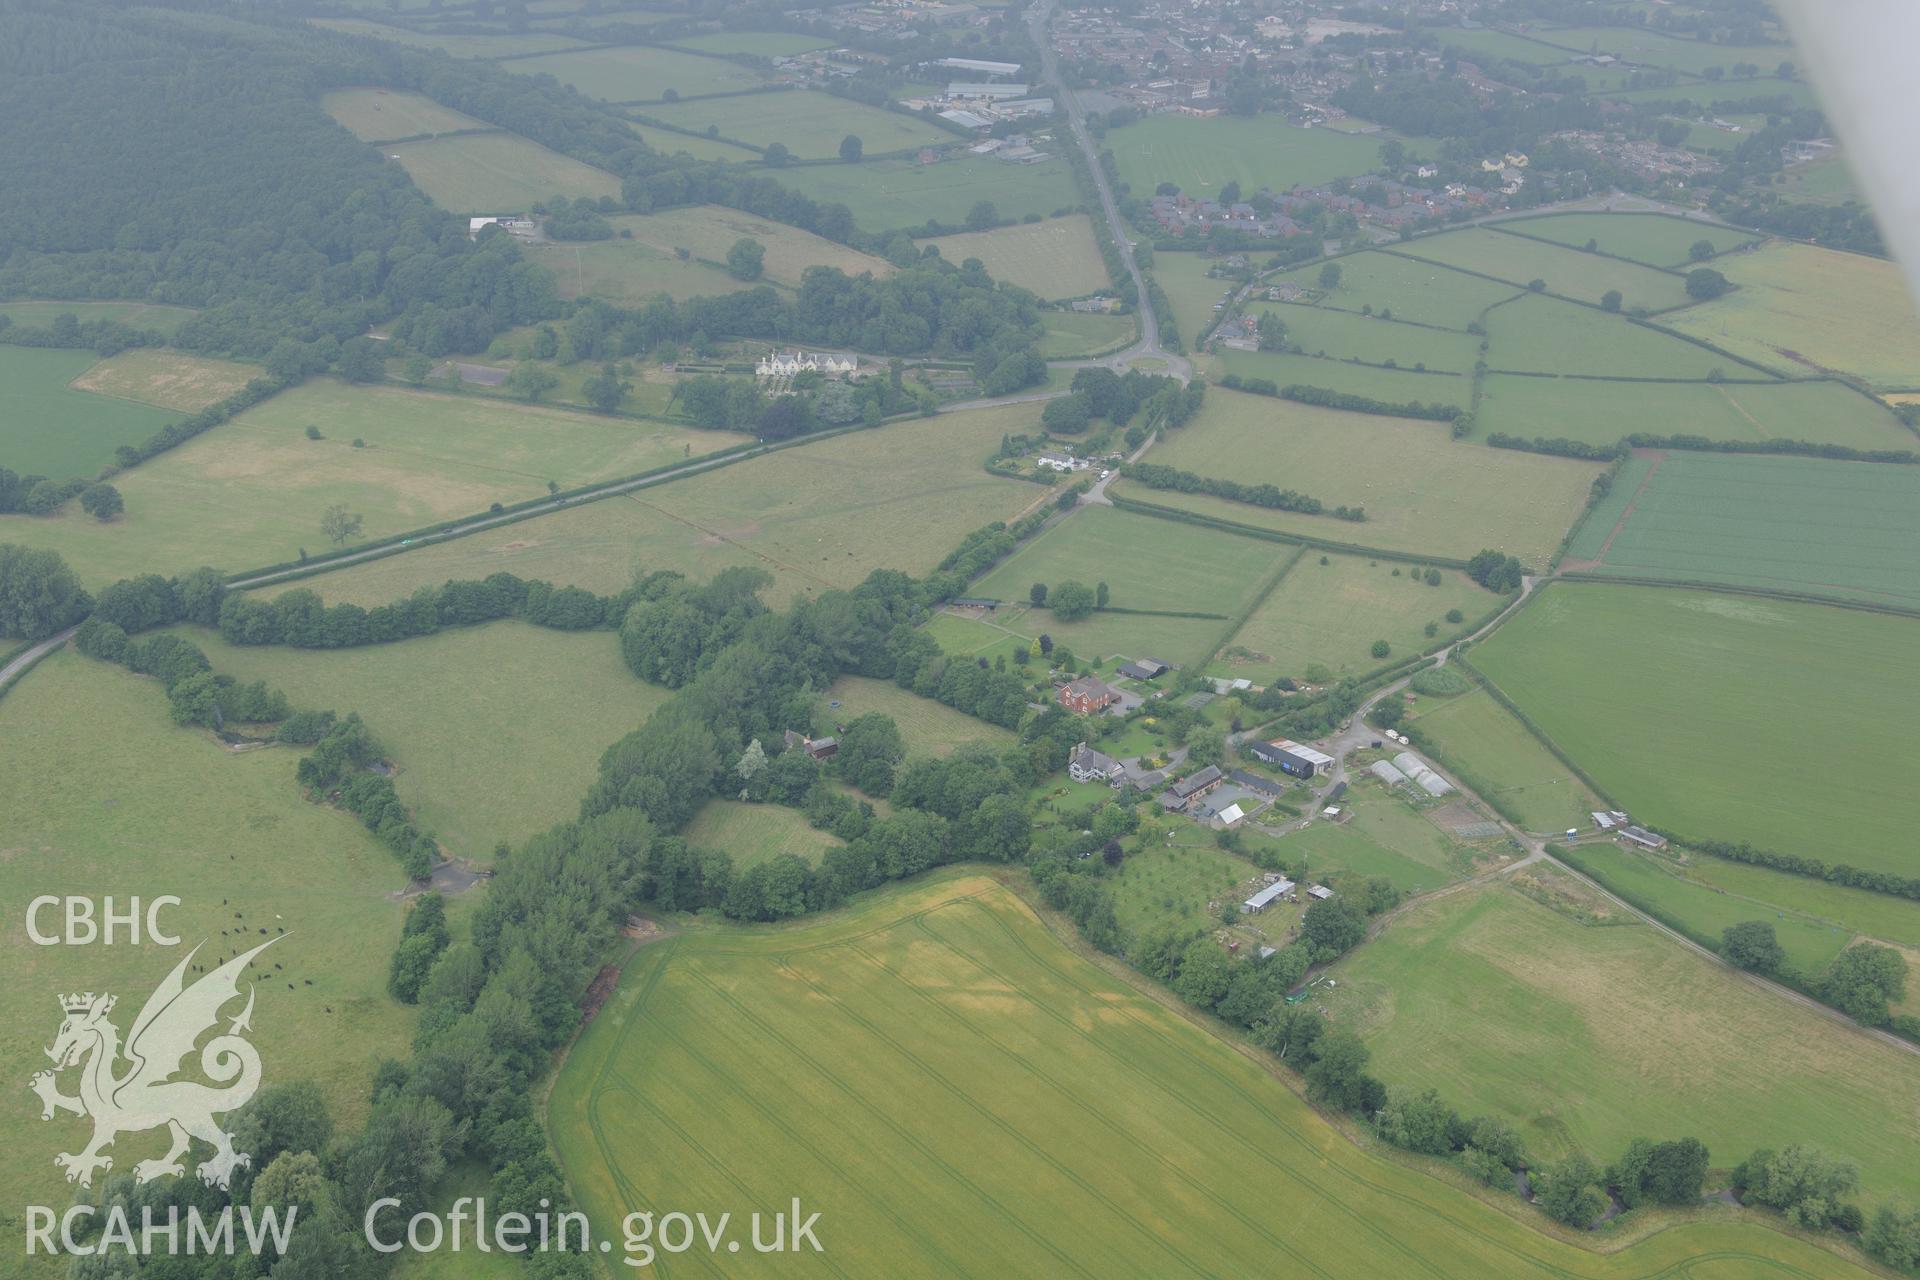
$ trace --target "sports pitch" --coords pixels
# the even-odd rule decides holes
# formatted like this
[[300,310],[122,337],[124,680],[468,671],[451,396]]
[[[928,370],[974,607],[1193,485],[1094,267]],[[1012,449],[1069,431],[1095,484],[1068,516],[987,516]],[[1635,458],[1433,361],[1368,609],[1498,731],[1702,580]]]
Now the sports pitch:
[[[1372,1068],[1391,1086],[1431,1088],[1466,1114],[1494,1113],[1515,1123],[1536,1159],[1579,1149],[1604,1165],[1632,1139],[1653,1133],[1696,1136],[1710,1147],[1712,1166],[1729,1169],[1757,1148],[1804,1142],[1858,1162],[1867,1206],[1920,1189],[1911,1149],[1920,1136],[1920,1079],[1905,1053],[1764,990],[1615,912],[1612,923],[1589,924],[1498,885],[1421,904],[1336,965],[1338,987],[1324,998],[1334,1018],[1358,1030],[1373,1051]],[[1571,878],[1554,871],[1544,881],[1554,893],[1579,895]]]
[[[128,510],[104,525],[74,508],[21,529],[20,540],[59,550],[85,581],[96,586],[138,572],[178,573],[206,563],[232,571],[288,561],[329,547],[320,523],[326,508],[339,503],[363,517],[362,538],[373,539],[546,494],[549,481],[563,488],[632,474],[739,444],[746,436],[606,417],[502,400],[315,380],[278,396],[116,478]],[[308,425],[319,427],[321,440],[306,439]],[[29,519],[5,516],[0,528]]]
[[1920,820],[1920,792],[1910,785],[1911,759],[1883,744],[1900,743],[1920,713],[1920,686],[1895,676],[1920,661],[1920,619],[1690,590],[1603,584],[1554,584],[1539,594],[1472,652],[1472,660],[1623,808],[1642,820],[1699,839],[1738,841],[1858,867],[1912,876],[1920,869],[1909,834]]
[[1059,945],[1024,904],[986,877],[942,875],[792,928],[706,928],[643,948],[562,1069],[549,1105],[550,1128],[570,1183],[600,1232],[618,1244],[622,1216],[650,1206],[693,1203],[742,1216],[802,1194],[825,1250],[762,1259],[743,1251],[727,1267],[742,1274],[989,1276],[1030,1275],[1037,1264],[1072,1277],[1381,1273],[1410,1268],[1435,1280],[1554,1275],[1618,1280],[1717,1261],[1754,1280],[1857,1273],[1817,1247],[1744,1222],[1688,1222],[1613,1254],[1588,1253],[1418,1171],[1358,1150],[1267,1071],[1264,1063]]
[[1260,527],[1383,549],[1463,559],[1491,547],[1542,565],[1577,514],[1598,467],[1591,463],[1480,447],[1451,439],[1447,424],[1351,413],[1214,388],[1199,415],[1149,452],[1147,461],[1250,484],[1268,482],[1312,495],[1328,505],[1362,505],[1368,517],[1363,523],[1277,511],[1215,497],[1149,489],[1128,480],[1114,489],[1125,496]]
[[1264,187],[1281,193],[1300,183],[1310,185],[1362,172],[1378,163],[1379,146],[1389,135],[1356,136],[1326,129],[1294,127],[1278,116],[1199,118],[1168,113],[1152,116],[1108,133],[1104,144],[1114,152],[1121,178],[1135,197],[1146,199],[1160,182],[1172,182],[1195,199],[1213,196],[1230,181],[1238,181],[1246,199]]
[[[406,883],[397,860],[350,815],[307,802],[293,777],[298,754],[286,748],[232,754],[205,732],[174,727],[160,682],[66,651],[50,655],[0,701],[0,810],[9,815],[0,866],[0,889],[16,914],[5,945],[8,980],[0,994],[0,1015],[14,1032],[0,1050],[0,1068],[16,1086],[0,1091],[0,1122],[14,1138],[0,1157],[0,1192],[13,1204],[64,1205],[72,1193],[51,1160],[55,1151],[78,1151],[87,1131],[81,1120],[64,1116],[45,1124],[26,1081],[49,1064],[42,1050],[59,1026],[58,992],[110,992],[120,999],[122,1027],[187,949],[203,943],[199,961],[222,958],[286,932],[261,958],[252,1033],[269,1086],[307,1078],[322,1087],[337,1128],[350,1131],[365,1119],[370,1079],[380,1060],[406,1053],[413,1015],[386,994],[387,966],[401,929],[402,907],[387,897]],[[173,894],[183,901],[162,918],[183,946],[34,946],[24,931],[25,902],[41,894],[108,895],[119,901]],[[115,1176],[164,1151],[164,1133],[129,1134],[114,1146]]]
[[1019,285],[1048,300],[1074,298],[1106,290],[1110,280],[1087,214],[1073,214],[1060,218],[1031,223],[1020,223],[983,232],[968,232],[919,242],[921,248],[935,247],[948,262],[958,265],[970,258],[979,258],[994,280]]
[[1807,459],[1670,452],[1621,477],[1620,488],[1583,528],[1563,568],[1798,592],[1920,609],[1920,467]]
[[497,842],[516,844],[576,815],[580,797],[604,749],[641,724],[668,694],[633,677],[620,658],[618,638],[610,631],[565,632],[504,620],[383,645],[339,650],[298,650],[282,646],[232,646],[208,629],[184,627],[182,634],[206,652],[216,671],[247,681],[263,679],[286,693],[295,707],[359,712],[398,770],[394,780],[399,796],[452,854],[483,863],[491,861]]
[[1920,323],[1897,266],[1892,262],[1813,246],[1781,242],[1713,264],[1741,288],[1666,319],[1672,326],[1785,373],[1803,375],[1829,369],[1854,374],[1880,390],[1920,388]]

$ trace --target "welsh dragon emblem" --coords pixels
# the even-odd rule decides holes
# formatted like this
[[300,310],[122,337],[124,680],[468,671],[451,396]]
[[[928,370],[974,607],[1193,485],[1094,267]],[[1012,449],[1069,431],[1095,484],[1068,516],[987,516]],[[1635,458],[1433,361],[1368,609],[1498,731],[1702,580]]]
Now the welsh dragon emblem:
[[[240,1034],[249,1030],[255,998],[249,986],[245,1007],[199,1050],[199,1071],[215,1085],[177,1078],[204,1033],[217,1027],[223,1007],[239,997],[240,974],[276,938],[237,956],[188,986],[183,980],[197,948],[180,962],[145,1002],[122,1046],[118,1030],[108,1018],[117,1001],[111,994],[64,995],[59,1001],[65,1017],[48,1055],[56,1067],[33,1075],[29,1085],[42,1101],[44,1121],[62,1110],[94,1120],[94,1135],[82,1151],[54,1157],[69,1182],[90,1186],[96,1170],[111,1170],[114,1161],[101,1153],[120,1135],[167,1127],[171,1146],[162,1158],[138,1162],[134,1170],[137,1183],[182,1173],[191,1138],[213,1146],[214,1156],[198,1164],[198,1176],[210,1186],[227,1189],[234,1170],[251,1164],[213,1117],[244,1105],[255,1094],[262,1076],[258,1051]],[[80,1069],[78,1097],[61,1094],[55,1076],[71,1068]]]

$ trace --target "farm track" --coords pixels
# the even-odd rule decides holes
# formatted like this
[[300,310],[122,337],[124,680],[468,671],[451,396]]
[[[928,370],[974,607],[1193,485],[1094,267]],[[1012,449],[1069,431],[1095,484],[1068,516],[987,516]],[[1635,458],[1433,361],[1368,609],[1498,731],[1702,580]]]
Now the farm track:
[[37,643],[0,668],[0,695],[4,693],[11,683],[23,675],[48,654],[65,645],[79,628],[70,627]]

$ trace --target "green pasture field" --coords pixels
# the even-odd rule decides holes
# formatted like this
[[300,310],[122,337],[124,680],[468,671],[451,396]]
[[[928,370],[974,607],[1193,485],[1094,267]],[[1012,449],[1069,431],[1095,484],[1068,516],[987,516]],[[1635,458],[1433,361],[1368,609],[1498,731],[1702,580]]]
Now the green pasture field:
[[[713,296],[751,289],[762,282],[742,282],[721,268],[696,260],[681,260],[674,253],[632,240],[616,239],[586,242],[546,242],[521,246],[521,252],[530,260],[548,267],[554,274],[557,294],[564,299],[593,298],[618,306],[635,307],[663,294],[676,300]],[[584,361],[591,374],[597,374],[598,366]],[[556,375],[564,375],[564,369],[554,369]]]
[[385,88],[368,87],[333,91],[322,96],[321,107],[342,126],[364,141],[378,141],[493,127],[483,121],[447,107],[421,94]]
[[1911,948],[1920,945],[1920,917],[1908,900],[1700,854],[1690,854],[1683,871],[1688,879],[1711,887],[1716,891],[1739,896],[1773,909],[1831,924],[1850,934],[1858,934]]
[[[1549,297],[1529,295],[1490,309],[1484,321],[1488,336],[1487,365],[1493,370],[1558,374],[1583,374],[1622,377],[1703,380],[1716,368],[1726,375],[1745,377],[1764,376],[1713,351],[1637,324],[1625,317]],[[1605,398],[1609,389],[1587,385],[1561,388],[1562,395]]]
[[[1056,584],[1069,579],[1110,584],[1112,606],[1129,609],[1234,614],[1246,607],[1291,548],[1100,506],[1083,508],[1023,546],[971,589],[980,596],[1025,602],[1032,582]],[[1005,622],[1011,629],[1047,633],[1082,658],[1149,655],[1182,665],[1205,661],[1227,628],[1225,619],[1156,618],[1101,611],[1082,621],[1063,623],[1049,611],[1035,610],[1023,619]]]
[[1499,230],[1583,248],[1590,239],[1598,243],[1600,253],[1612,253],[1652,267],[1691,267],[1687,251],[1704,239],[1718,254],[1757,242],[1759,236],[1744,230],[1655,213],[1556,213],[1550,217],[1532,217],[1495,225]]
[[1171,306],[1180,339],[1190,347],[1221,314],[1214,305],[1226,301],[1240,285],[1235,279],[1207,276],[1208,269],[1224,259],[1191,251],[1155,254],[1151,274],[1164,291]]
[[1621,897],[1710,946],[1717,946],[1724,929],[1745,921],[1760,920],[1772,926],[1790,965],[1804,975],[1815,976],[1825,969],[1854,936],[1837,926],[1768,904],[1733,895],[1686,878],[1670,861],[1607,844],[1595,844],[1556,851],[1556,855]]
[[[1522,36],[1486,28],[1472,30],[1448,30],[1437,36],[1442,48],[1454,48],[1463,52],[1470,61],[1477,55],[1482,58],[1498,58],[1545,67],[1570,63],[1575,56],[1573,52],[1548,44],[1542,36]],[[1581,65],[1568,68],[1573,74],[1584,74],[1599,68]]]
[[991,201],[1002,219],[1020,219],[1032,214],[1051,215],[1081,205],[1067,162],[1058,157],[1033,165],[1016,165],[986,157],[960,155],[925,166],[911,158],[790,167],[780,170],[779,183],[817,201],[847,204],[861,229],[872,231],[923,225],[930,221],[957,226],[977,201]]
[[1390,369],[1329,358],[1324,360],[1309,354],[1296,355],[1225,349],[1217,357],[1226,370],[1245,378],[1268,378],[1281,387],[1302,384],[1399,403],[1444,404],[1463,411],[1471,404],[1471,379],[1439,370],[1419,371],[1408,367]]
[[693,136],[655,127],[629,122],[628,128],[640,137],[650,148],[663,155],[671,155],[683,152],[701,160],[721,160],[749,163],[759,160],[759,153],[747,148],[713,139]]
[[1658,451],[1636,450],[1630,453],[1616,472],[1607,494],[1592,505],[1568,541],[1562,561],[1563,567],[1573,561],[1596,559],[1602,552],[1614,528],[1625,514],[1655,462],[1666,455]]
[[1483,228],[1474,228],[1421,237],[1386,252],[1406,254],[1425,262],[1458,267],[1522,287],[1537,278],[1545,281],[1547,292],[1597,304],[1608,290],[1619,290],[1624,295],[1623,308],[1645,307],[1653,312],[1686,305],[1689,301],[1681,275]]
[[[1580,56],[1592,52],[1611,54],[1625,61],[1699,75],[1712,66],[1720,66],[1730,74],[1734,63],[1747,62],[1771,72],[1783,61],[1797,61],[1794,48],[1787,44],[1742,46],[1717,44],[1667,35],[1644,27],[1592,26],[1540,30],[1538,38]],[[1730,97],[1752,81],[1727,79],[1714,87]]]
[[877,567],[927,574],[966,534],[993,520],[1011,519],[1049,493],[1035,485],[990,476],[980,465],[1006,433],[1032,429],[1031,405],[941,414],[841,436],[721,468],[714,472],[604,500],[318,576],[304,583],[329,598],[376,605],[450,578],[484,577],[498,569],[609,593],[623,589],[639,572],[672,569],[703,581],[727,566],[754,565],[775,575],[766,601],[781,608],[802,594],[855,586]]
[[[685,97],[707,94],[728,93],[754,88],[766,82],[764,75],[750,67],[718,57],[704,57],[663,48],[630,45],[576,51],[516,60],[505,65],[518,74],[548,74],[586,95],[611,102],[658,101],[670,89]],[[749,98],[742,101],[759,102],[761,111],[770,109],[763,99]]]
[[854,277],[866,272],[882,278],[895,270],[887,260],[861,252],[800,229],[721,206],[696,206],[656,214],[619,217],[611,220],[618,231],[632,231],[634,239],[599,243],[634,244],[671,254],[677,249],[686,249],[696,258],[720,264],[735,241],[750,237],[764,246],[764,280],[798,288],[807,269],[812,266],[835,267]]
[[748,54],[765,57],[792,56],[814,50],[832,47],[831,42],[814,37],[790,32],[731,31],[676,38],[671,43],[676,47],[718,54]]
[[1485,690],[1477,689],[1449,698],[1420,697],[1412,720],[1434,743],[1433,753],[1444,768],[1465,775],[1464,780],[1518,815],[1522,828],[1535,833],[1559,833],[1570,827],[1587,828],[1592,810],[1602,807],[1583,783]]
[[399,162],[423,193],[450,212],[483,215],[525,210],[529,205],[563,195],[570,197],[618,197],[621,182],[613,175],[548,149],[519,135],[502,132],[444,138],[392,146],[385,153]]
[[1364,505],[1368,518],[1362,523],[1277,511],[1204,495],[1189,495],[1120,481],[1125,496],[1270,529],[1407,552],[1465,559],[1484,547],[1497,549],[1543,565],[1586,499],[1597,464],[1476,446],[1451,439],[1449,424],[1339,411],[1215,388],[1197,417],[1149,451],[1148,460],[1213,477],[1229,477],[1248,484],[1269,482],[1315,496],[1328,505]]
[[[947,655],[977,659],[983,656],[991,662],[1003,655],[1012,664],[1020,647],[1027,648],[1030,663],[1036,654],[1032,637],[1012,630],[989,618],[978,619],[951,612],[937,612],[923,627],[940,644]],[[1002,607],[1001,614],[1023,613],[1021,608]]]
[[479,59],[516,58],[505,65],[517,71],[524,65],[517,56],[581,47],[582,41],[556,33],[532,32],[513,34],[443,34],[399,28],[368,20],[315,18],[308,21],[313,25],[344,34],[371,37],[417,48],[440,49],[454,57]]
[[[1137,939],[1163,927],[1182,931],[1219,929],[1221,923],[1217,904],[1242,901],[1256,891],[1258,870],[1251,862],[1205,843],[1169,843],[1154,830],[1138,850],[1130,851],[1117,873],[1108,878],[1117,921],[1128,939]],[[1177,832],[1175,841],[1199,839],[1191,829]]]
[[1920,684],[1891,676],[1920,660],[1920,620],[1826,607],[1669,588],[1564,583],[1547,589],[1474,650],[1473,661],[1623,808],[1639,819],[1701,839],[1735,840],[1858,867],[1910,875],[1918,868],[1909,834],[1920,819],[1920,791],[1907,784],[1911,761],[1884,744],[1899,742],[1920,713]]
[[[60,1022],[56,993],[90,991],[116,994],[125,1029],[147,995],[193,946],[205,944],[197,963],[220,960],[286,930],[254,969],[258,995],[250,1039],[259,1047],[269,1085],[308,1078],[324,1089],[337,1128],[351,1131],[365,1119],[371,1075],[382,1059],[406,1055],[413,1014],[386,995],[387,964],[401,932],[402,908],[391,896],[406,884],[397,860],[349,815],[307,802],[293,777],[298,755],[288,748],[231,753],[207,732],[174,727],[160,683],[68,651],[49,655],[0,700],[0,811],[7,815],[0,888],[15,913],[4,944],[8,980],[0,994],[0,1016],[11,1029],[0,1063],[14,1087],[0,1092],[0,1122],[16,1137],[0,1160],[0,1191],[11,1204],[66,1204],[72,1192],[51,1160],[56,1151],[78,1151],[88,1132],[81,1120],[65,1116],[44,1124],[27,1077],[49,1065],[43,1052]],[[119,903],[171,894],[182,900],[161,917],[182,946],[36,946],[23,928],[26,902],[37,895],[110,895]],[[164,1133],[125,1134],[113,1147],[115,1177],[165,1150]]]
[[[126,503],[126,514],[102,524],[71,504],[54,517],[0,516],[6,537],[59,550],[85,581],[96,586],[139,572],[178,573],[205,563],[232,570],[287,561],[330,547],[319,523],[328,506],[341,503],[363,518],[362,538],[373,539],[544,495],[550,481],[564,488],[635,473],[744,442],[740,434],[605,417],[496,399],[314,380],[266,401],[222,425],[115,478]],[[306,426],[318,425],[322,440],[306,439]]]
[[[1338,674],[1356,674],[1384,665],[1368,653],[1374,640],[1388,640],[1394,661],[1468,630],[1500,602],[1457,570],[1443,570],[1440,587],[1427,587],[1414,566],[1344,555],[1323,556],[1311,551],[1303,556],[1208,665],[1209,672],[1229,677],[1246,677],[1262,685],[1283,674],[1298,677],[1307,666],[1319,662]],[[1460,609],[1466,620],[1457,626],[1445,622],[1445,614]],[[1439,624],[1439,635],[1429,639],[1422,632],[1428,622]],[[1252,657],[1229,657],[1226,650],[1238,647],[1251,651]]]
[[1255,315],[1275,317],[1285,324],[1284,341],[1309,355],[1362,360],[1378,365],[1391,361],[1403,369],[1427,368],[1468,374],[1479,356],[1479,338],[1465,333],[1361,315],[1328,307],[1294,304],[1251,302],[1247,309]]
[[1144,200],[1160,182],[1173,182],[1195,199],[1211,195],[1230,181],[1238,181],[1247,197],[1264,188],[1281,193],[1300,183],[1310,185],[1363,173],[1378,165],[1379,145],[1394,135],[1383,133],[1360,137],[1326,129],[1295,127],[1278,116],[1200,118],[1169,113],[1155,115],[1108,133],[1106,144],[1115,154],[1121,180]]
[[[765,146],[780,141],[799,159],[837,159],[842,139],[849,134],[861,137],[865,153],[877,155],[953,141],[954,135],[913,115],[879,108],[820,92],[797,90],[770,96],[757,94],[651,106],[645,114],[671,124],[701,132],[717,125],[719,137]],[[953,212],[954,221],[965,215],[965,209]]]
[[1897,265],[1888,261],[1803,244],[1775,242],[1749,254],[1734,255],[1714,265],[1741,288],[1668,319],[1674,328],[1786,373],[1805,374],[1829,368],[1858,376],[1877,389],[1920,388],[1920,324]]
[[963,747],[986,746],[998,752],[1014,744],[1014,733],[903,689],[891,681],[846,675],[830,685],[814,708],[812,730],[819,735],[837,735],[838,728],[865,714],[881,713],[895,720],[910,757],[950,755]]
[[722,850],[731,856],[736,872],[766,862],[789,852],[816,866],[826,851],[845,843],[829,833],[813,828],[797,809],[775,804],[757,804],[717,798],[706,803],[683,833],[688,843],[697,848]]
[[183,628],[180,633],[206,652],[216,671],[245,681],[262,680],[284,691],[295,707],[359,712],[398,769],[394,784],[401,798],[453,856],[490,863],[497,842],[516,844],[574,816],[603,750],[641,724],[666,697],[666,690],[641,682],[626,669],[611,631],[563,632],[506,620],[378,646],[336,650],[229,645],[208,628]]
[[163,348],[133,348],[102,360],[72,380],[70,385],[77,390],[138,402],[184,413],[193,413],[233,396],[265,372],[258,366],[195,356]]
[[[1359,1031],[1373,1052],[1370,1068],[1392,1087],[1433,1088],[1465,1114],[1494,1114],[1517,1124],[1536,1162],[1577,1148],[1604,1164],[1635,1138],[1658,1132],[1696,1136],[1709,1146],[1712,1166],[1728,1169],[1756,1149],[1805,1142],[1859,1163],[1868,1208],[1896,1194],[1912,1197],[1920,1178],[1910,1152],[1920,1133],[1920,1080],[1907,1054],[1742,980],[1739,975],[1616,913],[1611,924],[1587,924],[1499,885],[1435,900],[1414,908],[1335,966],[1339,986],[1320,996],[1335,1020]],[[1545,882],[1579,891],[1565,873],[1551,872]]]
[[[1603,382],[1491,374],[1484,379],[1474,436],[1505,433],[1526,437],[1566,438],[1607,446],[1631,434],[1696,435],[1711,440],[1806,440],[1869,450],[1911,450],[1920,442],[1892,413],[1835,381],[1741,384]],[[1728,362],[1731,376],[1740,368]]]
[[1376,312],[1390,307],[1396,319],[1465,331],[1488,307],[1520,292],[1516,287],[1376,250],[1340,256],[1341,279],[1335,288],[1321,296],[1318,280],[1323,264],[1310,264],[1264,278],[1268,284],[1292,283],[1310,292],[1322,306],[1358,313],[1366,305]]
[[1077,1276],[1268,1273],[1276,1266],[1322,1275],[1377,1274],[1411,1266],[1438,1280],[1554,1275],[1611,1280],[1730,1263],[1745,1280],[1861,1274],[1813,1245],[1741,1220],[1687,1222],[1611,1255],[1580,1250],[1417,1170],[1358,1149],[1251,1056],[1061,945],[1015,896],[984,877],[944,874],[792,928],[711,927],[644,947],[560,1071],[547,1116],[570,1187],[617,1249],[624,1215],[662,1204],[700,1204],[742,1216],[788,1200],[800,1186],[826,1250],[761,1258],[744,1250],[727,1268],[743,1275],[1029,1275],[1039,1254]]
[[1046,300],[1080,297],[1105,291],[1111,283],[1087,214],[1074,214],[1034,223],[1019,223],[983,232],[967,232],[920,242],[921,247],[934,246],[947,261],[957,264],[978,257],[993,278],[1027,288]]
[[[181,416],[162,408],[75,389],[71,384],[99,360],[91,350],[0,346],[0,464],[19,475],[40,474],[63,480],[75,476],[90,478],[113,461],[115,448],[138,443]],[[21,524],[29,517],[0,517],[0,528]]]
[[1920,609],[1920,467],[1804,459],[1673,452],[1657,462],[1630,494],[1631,505],[1609,522],[1597,512],[1593,529],[1583,529],[1580,550],[1590,571],[1800,592]]
[[1040,315],[1044,332],[1036,348],[1047,359],[1069,359],[1104,352],[1131,343],[1137,332],[1137,324],[1133,315],[1108,315],[1048,310]]
[[128,301],[67,301],[28,300],[24,301],[0,301],[0,316],[6,316],[13,324],[45,326],[62,314],[72,314],[79,320],[117,320],[139,329],[150,330],[169,336],[198,312],[194,309],[169,305]]
[[1836,152],[1811,161],[1789,165],[1776,180],[1776,190],[1786,199],[1816,203],[1831,204],[1862,201],[1861,189],[1849,166],[1844,153]]
[[1715,103],[1740,104],[1758,98],[1785,98],[1791,103],[1790,109],[1820,106],[1819,96],[1813,86],[1805,80],[1782,81],[1770,75],[1750,80],[1685,83],[1669,87],[1632,89],[1608,92],[1605,96],[1611,99],[1629,102],[1684,102],[1697,112],[1710,111]]

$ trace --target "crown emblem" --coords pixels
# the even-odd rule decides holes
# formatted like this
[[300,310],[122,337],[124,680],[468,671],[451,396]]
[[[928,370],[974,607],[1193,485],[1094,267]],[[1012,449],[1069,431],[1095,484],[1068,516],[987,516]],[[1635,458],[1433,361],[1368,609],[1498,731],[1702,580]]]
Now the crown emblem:
[[[83,994],[71,994],[60,997],[60,1003],[63,1011],[70,1014],[87,1012],[92,1008],[96,995],[90,991]],[[101,1011],[110,1012],[115,1002],[113,997],[107,997]]]

